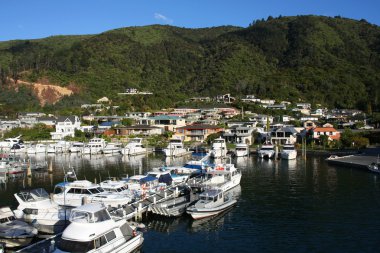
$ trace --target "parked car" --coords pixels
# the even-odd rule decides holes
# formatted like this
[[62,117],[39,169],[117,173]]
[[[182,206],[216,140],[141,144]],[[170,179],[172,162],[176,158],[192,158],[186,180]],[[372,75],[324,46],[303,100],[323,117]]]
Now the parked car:
[[366,130],[370,130],[374,129],[374,127],[369,125],[365,125],[365,126],[359,128],[359,129]]

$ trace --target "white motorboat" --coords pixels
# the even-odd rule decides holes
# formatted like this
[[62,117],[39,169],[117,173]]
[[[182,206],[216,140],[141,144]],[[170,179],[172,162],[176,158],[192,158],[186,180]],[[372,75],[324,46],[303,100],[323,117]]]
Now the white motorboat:
[[167,148],[163,149],[163,151],[167,157],[177,157],[185,155],[189,153],[189,152],[184,146],[181,139],[177,139],[173,138],[174,139],[170,139]]
[[[162,183],[167,185],[168,186],[173,185],[171,184],[175,181],[174,180],[169,170],[164,170],[166,169],[158,168],[160,169],[155,169],[147,173],[147,176],[150,176],[158,179],[159,183]],[[182,179],[181,180],[182,182]]]
[[203,184],[206,188],[209,187],[222,189],[223,191],[227,191],[239,185],[241,180],[242,175],[240,171],[231,163],[227,163],[229,164],[216,164],[213,168],[211,167],[207,169],[206,176],[207,177]]
[[44,144],[39,143],[35,145],[28,148],[27,149],[27,153],[28,155],[35,154],[43,154],[47,152],[47,146]]
[[115,143],[109,142],[111,143],[107,143],[107,144],[104,148],[102,152],[104,153],[102,154],[120,154],[122,149],[122,144],[120,143]]
[[72,143],[68,150],[71,153],[82,153],[85,145],[83,144],[85,143],[79,142],[75,142],[73,143]]
[[282,159],[291,160],[296,159],[297,155],[297,152],[295,148],[294,144],[293,144],[288,143],[284,144],[282,151],[281,150],[280,155]]
[[67,206],[76,207],[87,203],[94,202],[98,202],[106,204],[108,206],[116,207],[120,206],[125,205],[131,202],[131,197],[125,195],[115,194],[110,193],[103,190],[104,189],[97,184],[94,184],[89,181],[85,180],[77,180],[73,182],[66,182],[60,183],[55,186],[53,197],[52,199],[58,204],[63,206]]
[[275,154],[274,145],[268,142],[263,144],[262,145],[260,149],[259,149],[257,153],[259,158],[264,158],[268,159],[273,158]]
[[103,149],[105,148],[106,144],[105,140],[101,138],[94,138],[89,141],[89,143],[84,147],[83,152],[83,154],[98,154],[102,153]]
[[236,157],[244,157],[249,155],[249,148],[248,144],[242,143],[238,143],[237,145],[236,143],[235,151],[234,153]]
[[152,171],[148,172],[148,176],[149,175],[153,176],[152,173],[156,172],[163,173],[159,176],[163,177],[162,176],[169,173],[171,177],[173,182],[173,183],[177,184],[178,183],[185,182],[193,175],[197,174],[200,171],[197,169],[186,168],[181,166],[162,166],[164,167],[154,168],[153,167]]
[[14,214],[9,207],[0,208],[0,243],[5,243],[5,247],[10,248],[18,247],[22,247],[28,245],[37,234],[38,233],[37,229],[31,226],[24,221],[20,221],[15,218]]
[[211,156],[209,157],[218,158],[225,157],[227,154],[227,149],[225,139],[222,138],[222,137],[218,137],[220,138],[215,139],[212,144],[212,147],[209,154]]
[[55,234],[63,231],[63,230],[68,224],[68,220],[70,216],[70,209],[63,208],[51,200],[47,192],[44,189],[40,188],[27,191],[28,190],[24,190],[14,195],[19,204],[16,210],[14,211],[17,218],[29,223],[35,227],[40,232],[51,234]]
[[116,220],[112,219],[109,213],[104,205],[98,203],[96,204],[89,204],[73,209],[71,213],[70,220],[71,224],[65,229],[60,239],[57,243],[58,250],[54,252],[73,252],[106,253],[123,253],[132,252],[141,247],[144,240],[142,233],[133,229],[124,218]]
[[233,206],[237,201],[233,196],[231,192],[226,192],[221,189],[209,189],[200,194],[199,199],[195,204],[187,208],[187,213],[191,215],[193,219],[200,219],[217,215],[222,212]]
[[132,191],[137,195],[139,196],[147,193],[154,192],[155,192],[158,186],[159,186],[159,182],[158,178],[152,176],[140,175],[137,175],[121,179],[126,182],[124,183],[127,185],[128,189]]
[[27,150],[27,147],[22,143],[16,143],[18,144],[14,144],[10,149],[10,153],[13,154],[25,154]]
[[18,144],[23,144],[23,141],[19,138],[21,138],[21,135],[14,138],[7,138],[4,140],[0,142],[0,150],[7,151],[13,147],[13,145]]
[[145,154],[147,151],[145,147],[143,145],[143,139],[141,138],[132,138],[130,141],[121,151],[123,155],[134,155]]

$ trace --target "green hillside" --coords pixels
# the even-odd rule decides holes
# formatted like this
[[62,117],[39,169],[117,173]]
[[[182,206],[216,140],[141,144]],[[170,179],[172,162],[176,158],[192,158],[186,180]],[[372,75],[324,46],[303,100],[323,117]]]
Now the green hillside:
[[[63,86],[73,85],[77,87],[80,93],[57,104],[55,108],[73,106],[83,102],[92,102],[103,96],[109,97],[126,109],[156,109],[173,105],[177,102],[196,95],[211,96],[228,92],[234,95],[253,94],[262,98],[275,98],[279,100],[304,101],[322,104],[329,107],[340,107],[379,110],[380,76],[380,28],[363,21],[315,16],[299,16],[293,17],[270,18],[266,21],[258,21],[246,28],[228,26],[197,29],[191,29],[158,25],[122,28],[96,35],[76,36],[57,36],[37,40],[0,42],[0,81],[2,86],[6,87],[6,77],[14,77],[24,80],[34,81],[45,79]],[[127,98],[117,96],[117,92],[123,92],[126,87],[133,87],[154,92],[155,96]],[[28,108],[35,109],[37,105],[32,94],[28,94]],[[0,97],[0,103],[13,105],[4,92]]]

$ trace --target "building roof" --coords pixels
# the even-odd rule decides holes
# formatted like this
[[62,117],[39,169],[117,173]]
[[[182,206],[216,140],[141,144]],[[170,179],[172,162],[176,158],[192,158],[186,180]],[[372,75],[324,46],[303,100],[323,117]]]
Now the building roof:
[[67,119],[70,120],[73,124],[75,121],[75,117],[77,116],[60,116],[59,118],[58,116],[57,122],[63,122],[67,120]]
[[206,125],[201,124],[197,125],[191,125],[175,128],[178,129],[185,129],[189,130],[202,129],[218,129],[222,128],[222,127],[214,125]]
[[160,116],[150,117],[149,118],[149,119],[156,120],[178,120],[183,119],[183,118],[176,116],[162,115],[158,115]]
[[331,127],[317,127],[312,130],[315,132],[337,132],[337,130],[335,128]]
[[116,129],[161,129],[160,127],[148,125],[136,125],[132,126],[119,127]]

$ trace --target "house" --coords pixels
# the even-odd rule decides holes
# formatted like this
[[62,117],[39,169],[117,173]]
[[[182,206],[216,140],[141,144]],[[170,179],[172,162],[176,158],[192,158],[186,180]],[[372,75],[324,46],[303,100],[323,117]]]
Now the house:
[[11,129],[21,127],[21,123],[20,120],[0,120],[0,132],[5,132],[11,130]]
[[260,103],[261,99],[256,98],[254,95],[246,95],[246,97],[240,100],[243,102],[248,103]]
[[106,121],[108,122],[103,122],[98,125],[98,129],[104,130],[109,129],[110,129],[114,126],[121,125],[121,122]]
[[184,126],[176,128],[174,136],[180,138],[185,141],[197,141],[201,142],[205,141],[208,136],[215,133],[222,132],[224,129],[221,127],[214,125],[190,125],[188,126]]
[[278,109],[282,110],[286,110],[287,106],[286,108],[286,105],[282,104],[274,104],[272,105],[263,105],[264,108],[278,110]]
[[275,100],[273,99],[264,99],[260,101],[261,105],[274,105],[275,104]]
[[70,116],[66,117],[59,117],[56,122],[56,131],[50,133],[52,137],[53,140],[61,140],[65,138],[67,136],[74,137],[75,135],[75,129],[80,129],[81,122],[78,116]]
[[273,116],[268,115],[264,115],[256,114],[258,115],[254,115],[249,118],[250,121],[254,121],[264,126],[266,126],[267,122],[269,122],[269,124],[272,124],[274,119]]
[[149,117],[147,119],[150,125],[160,127],[165,131],[175,131],[176,128],[181,127],[186,125],[186,122],[184,118],[173,116],[163,115],[159,115],[161,116]]
[[311,104],[309,103],[297,103],[296,106],[298,109],[306,109],[310,110],[311,108]]
[[152,114],[149,112],[127,112],[125,115],[126,118],[136,119],[149,117]]
[[271,131],[271,142],[274,144],[282,144],[289,143],[294,144],[297,140],[297,133],[298,133],[294,127],[287,126],[285,127],[280,127]]
[[234,143],[245,143],[249,145],[253,144],[253,133],[256,128],[256,122],[237,122],[233,125],[229,126],[229,128],[223,133],[223,137],[225,138],[227,142]]
[[306,120],[303,124],[304,128],[308,130],[309,129],[315,128],[316,126],[315,122],[310,120]]
[[194,97],[190,98],[190,101],[197,102],[210,102],[211,100],[211,98],[209,97]]
[[331,127],[317,127],[313,129],[313,138],[315,139],[319,139],[320,137],[320,136],[324,135],[328,136],[328,140],[330,141],[335,140],[339,140],[340,138],[340,132],[338,132],[335,128]]
[[114,130],[115,131],[114,134],[118,136],[141,135],[146,136],[156,135],[160,135],[164,132],[162,128],[156,126],[144,125],[135,125],[133,126],[119,127],[115,127]]
[[54,117],[39,117],[37,120],[38,123],[40,123],[44,124],[49,127],[52,128],[56,125],[56,123],[57,119]]

